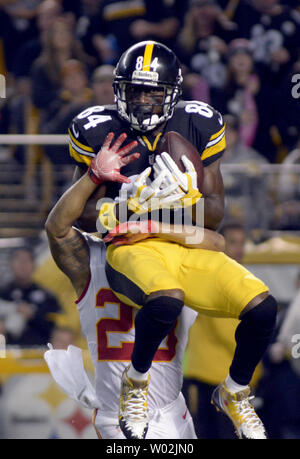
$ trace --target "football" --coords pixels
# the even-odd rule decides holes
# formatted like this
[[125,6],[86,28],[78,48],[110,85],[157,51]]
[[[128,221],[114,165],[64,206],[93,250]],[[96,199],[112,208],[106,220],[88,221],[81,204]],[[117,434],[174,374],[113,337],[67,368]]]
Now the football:
[[163,152],[167,152],[172,158],[182,172],[185,172],[184,164],[182,163],[181,158],[182,155],[186,155],[187,157],[193,164],[197,173],[197,179],[198,189],[202,192],[204,173],[203,166],[201,158],[199,153],[195,147],[185,138],[178,133],[174,131],[170,131],[162,138],[159,144],[157,149],[156,154],[160,154]]

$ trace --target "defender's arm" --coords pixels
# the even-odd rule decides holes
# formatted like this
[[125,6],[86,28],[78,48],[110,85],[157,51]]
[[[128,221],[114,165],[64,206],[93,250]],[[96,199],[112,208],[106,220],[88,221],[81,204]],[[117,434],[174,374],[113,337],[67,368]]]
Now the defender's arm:
[[202,229],[196,226],[181,226],[177,228],[176,224],[172,226],[170,233],[164,230],[164,224],[160,224],[158,238],[169,240],[183,246],[190,248],[195,248],[216,251],[225,251],[225,241],[223,236],[219,234],[214,231],[207,229]]
[[225,241],[223,236],[209,229],[203,229],[196,226],[184,225],[170,225],[165,223],[150,221],[142,221],[132,222],[134,221],[121,224],[109,233],[104,239],[105,242],[112,242],[115,246],[133,244],[142,240],[156,237],[191,248],[197,248],[215,251],[225,251]]
[[[96,188],[87,201],[84,206],[83,211],[79,218],[76,221],[76,226],[80,228],[81,230],[92,233],[97,231],[96,225],[97,217],[98,219],[99,210],[97,210],[97,204],[98,200],[105,197],[106,189],[106,185],[104,184]],[[81,178],[85,173],[82,169],[76,166],[75,171],[73,177],[73,184]]]
[[90,275],[89,260],[89,249],[86,241],[79,231],[72,227],[73,224],[81,214],[88,199],[98,186],[90,180],[89,176],[85,174],[73,185],[64,193],[50,213],[47,219],[45,226],[52,255],[57,265],[69,278],[77,294],[80,295],[88,281]]

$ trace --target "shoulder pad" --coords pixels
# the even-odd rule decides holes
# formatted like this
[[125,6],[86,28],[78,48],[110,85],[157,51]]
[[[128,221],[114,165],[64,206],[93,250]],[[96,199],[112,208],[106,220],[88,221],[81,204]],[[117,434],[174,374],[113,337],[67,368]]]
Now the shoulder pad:
[[202,142],[201,158],[206,166],[221,157],[226,146],[225,137],[225,124],[222,115],[210,105],[204,102],[198,101],[185,101],[184,109],[191,117],[192,124],[195,129],[201,132]]
[[116,108],[112,105],[107,106],[91,106],[80,112],[72,121],[69,127],[69,151],[71,156],[76,162],[89,166],[92,159],[97,153],[104,140],[107,133],[116,129],[117,117]]

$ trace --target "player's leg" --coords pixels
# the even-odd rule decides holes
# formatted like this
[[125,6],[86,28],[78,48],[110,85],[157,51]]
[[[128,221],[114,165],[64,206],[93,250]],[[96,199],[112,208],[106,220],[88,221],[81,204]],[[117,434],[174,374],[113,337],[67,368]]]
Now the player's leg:
[[[241,438],[265,438],[264,428],[249,401],[249,383],[256,368],[270,342],[275,328],[277,309],[276,300],[270,295],[265,284],[242,266],[223,254],[208,254],[203,251],[201,257],[193,252],[185,253],[181,274],[179,279],[186,293],[185,303],[201,311],[215,316],[239,318],[241,320],[236,330],[236,348],[226,381],[218,386],[213,395],[213,403],[228,415],[235,425],[237,433]],[[194,292],[198,291],[198,295]]]
[[241,320],[236,330],[235,337],[237,345],[232,363],[230,369],[230,377],[240,385],[244,386],[248,385],[254,371],[258,363],[261,359],[268,346],[273,335],[276,323],[277,307],[277,303],[273,296],[265,292],[258,295],[251,300],[242,311],[240,315]]
[[[129,368],[129,378],[145,380],[155,354],[160,344],[173,328],[184,304],[184,293],[179,282],[173,273],[171,273],[166,264],[165,257],[176,266],[179,262],[175,244],[170,252],[169,244],[157,242],[153,244],[147,241],[147,243],[141,243],[130,246],[114,247],[110,246],[107,251],[107,260],[106,273],[111,287],[118,297],[126,303],[141,306],[135,318],[135,343],[132,358],[133,369]],[[156,248],[163,245],[165,251],[162,256],[162,251]]]
[[229,416],[235,426],[237,435],[241,438],[247,438],[262,439],[266,438],[266,433],[263,425],[250,402],[250,389],[249,385],[252,375],[268,346],[273,335],[276,323],[277,305],[276,300],[270,295],[265,293],[257,296],[251,301],[247,305],[242,312],[240,317],[241,321],[238,326],[235,333],[236,345],[235,353],[229,371],[227,378],[215,390],[212,396],[212,402],[218,410],[222,411]]
[[115,418],[110,416],[106,416],[101,410],[96,409],[93,414],[92,423],[94,427],[96,434],[99,439],[115,439],[113,440],[122,439],[126,439],[118,425]]
[[[148,372],[155,354],[162,341],[174,327],[184,305],[184,294],[179,282],[167,269],[166,264],[159,251],[149,250],[149,245],[141,244],[129,247],[109,248],[107,252],[107,267],[106,272],[110,285],[118,296],[125,302],[142,306],[136,315],[135,322],[135,342],[130,366],[125,370],[122,378],[119,421],[124,434],[129,438],[143,438],[147,431],[148,422],[146,408],[147,408]],[[132,393],[138,389],[139,397],[133,397]],[[172,253],[173,263],[177,263],[176,254]]]
[[[177,399],[168,405],[152,413],[151,419],[148,432],[147,439],[197,439],[195,431],[192,417],[189,411],[182,393],[180,393]],[[177,455],[184,451],[174,450],[173,454]]]
[[[145,374],[150,368],[155,354],[162,341],[171,331],[174,327],[177,319],[181,312],[184,305],[184,294],[182,290],[177,289],[171,290],[163,290],[155,292],[147,296],[144,306],[137,313],[135,319],[135,340],[133,352],[131,358],[132,366],[129,370],[128,375],[135,379],[142,377],[138,373]],[[137,371],[132,372],[132,367]]]

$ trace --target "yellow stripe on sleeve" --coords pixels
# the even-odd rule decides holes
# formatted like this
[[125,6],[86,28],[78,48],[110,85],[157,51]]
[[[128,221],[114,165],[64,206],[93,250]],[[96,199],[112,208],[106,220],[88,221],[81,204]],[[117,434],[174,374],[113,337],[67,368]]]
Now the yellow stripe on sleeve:
[[223,133],[225,129],[225,124],[221,129],[221,130],[211,136],[209,140],[210,141],[214,140],[216,138]]
[[225,135],[224,135],[219,142],[212,146],[205,149],[202,154],[201,157],[202,161],[216,154],[217,154],[226,148],[226,146]]
[[142,70],[145,71],[150,71],[150,67],[153,51],[154,46],[154,42],[150,42],[146,44],[144,55],[143,66]]
[[88,152],[94,153],[93,149],[92,148],[85,145],[79,142],[72,134],[69,128],[68,132],[74,144],[78,146],[80,148]]
[[70,156],[74,158],[77,162],[85,163],[89,167],[93,158],[91,157],[79,154],[71,145],[70,143],[69,145],[69,150]]

